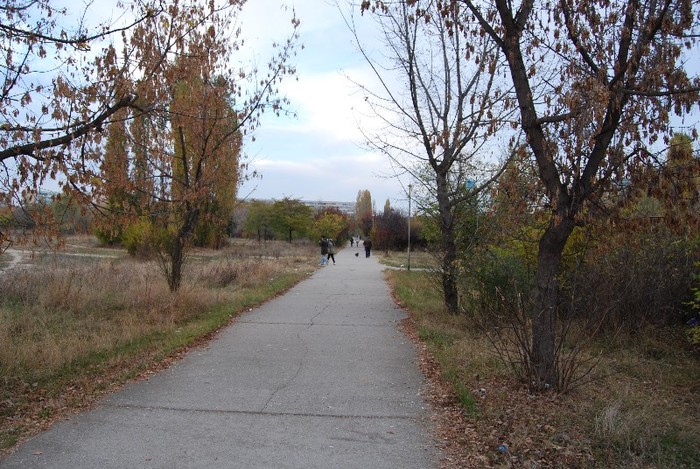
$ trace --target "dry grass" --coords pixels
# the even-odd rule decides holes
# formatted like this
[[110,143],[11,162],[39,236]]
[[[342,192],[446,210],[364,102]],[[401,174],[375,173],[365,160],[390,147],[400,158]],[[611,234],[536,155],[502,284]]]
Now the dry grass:
[[438,393],[437,401],[447,417],[442,419],[441,436],[445,440],[448,457],[445,467],[516,467],[683,468],[700,467],[700,402],[697,398],[700,387],[700,358],[685,346],[681,329],[648,330],[633,337],[603,338],[594,346],[608,350],[597,368],[597,379],[565,395],[544,394],[534,395],[517,381],[466,317],[449,315],[443,310],[440,297],[427,283],[422,272],[394,272],[387,274],[397,297],[409,311],[418,336],[439,370],[435,373],[441,383],[449,388],[450,400]]
[[[435,269],[439,263],[434,255],[424,250],[411,251],[411,269]],[[406,268],[408,264],[408,256],[407,252],[398,252],[394,251],[384,252],[380,251],[376,253],[380,256],[380,262],[385,265],[397,268]]]
[[[277,257],[261,257],[260,245],[245,243],[219,251],[198,251],[189,259],[182,288],[175,294],[171,294],[155,263],[122,258],[89,257],[84,250],[91,252],[98,248],[91,241],[84,239],[71,243],[71,250],[58,254],[44,253],[33,257],[31,266],[24,265],[0,274],[0,419],[0,450],[14,445],[18,440],[49,423],[55,417],[85,404],[108,388],[116,386],[197,342],[229,321],[239,312],[262,302],[304,278],[316,267],[315,246],[287,246],[276,242]],[[270,252],[273,243],[267,243],[265,251]]]
[[132,262],[110,263],[99,260],[85,265],[15,270],[0,277],[0,293],[4,299],[0,312],[0,342],[10,345],[0,350],[0,362],[8,373],[16,373],[20,370],[33,370],[37,373],[53,370],[93,352],[107,349],[160,329],[176,327],[177,323],[185,319],[185,311],[203,311],[213,306],[216,299],[207,293],[188,288],[172,296],[153,266]]

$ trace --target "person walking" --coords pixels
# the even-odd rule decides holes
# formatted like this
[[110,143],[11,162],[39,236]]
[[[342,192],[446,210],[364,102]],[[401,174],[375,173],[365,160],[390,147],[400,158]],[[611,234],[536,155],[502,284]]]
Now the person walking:
[[328,246],[328,241],[325,237],[321,237],[319,244],[321,248],[321,260],[320,264],[321,266],[325,266],[328,262],[328,257],[327,259],[329,244]]
[[331,259],[332,260],[334,265],[336,264],[335,257],[334,258],[335,251],[335,247],[334,243],[332,239],[328,239],[328,261],[329,263]]
[[372,245],[372,243],[370,238],[366,238],[363,244],[365,251],[365,257],[367,258],[371,257],[370,256]]

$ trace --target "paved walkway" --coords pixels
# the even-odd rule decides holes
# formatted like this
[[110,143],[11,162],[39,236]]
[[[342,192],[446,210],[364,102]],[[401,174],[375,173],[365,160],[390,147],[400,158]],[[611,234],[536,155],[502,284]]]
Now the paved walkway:
[[104,400],[96,409],[79,415],[32,439],[0,463],[1,468],[424,468],[437,467],[440,456],[432,440],[428,410],[420,395],[423,383],[414,346],[400,331],[397,324],[406,315],[392,303],[379,263],[351,247],[336,254],[337,264],[324,267],[284,295],[240,317],[235,324],[221,332],[207,348],[195,350],[171,368],[142,382],[131,384]]

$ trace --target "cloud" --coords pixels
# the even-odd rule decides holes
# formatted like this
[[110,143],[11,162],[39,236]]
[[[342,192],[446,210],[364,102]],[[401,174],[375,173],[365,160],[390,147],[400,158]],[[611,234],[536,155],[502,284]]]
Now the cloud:
[[[279,87],[280,94],[287,97],[298,114],[296,119],[266,115],[255,133],[255,142],[249,141],[244,150],[252,159],[251,166],[262,174],[262,178],[245,183],[238,194],[245,197],[252,191],[252,198],[276,199],[291,197],[305,200],[354,201],[359,190],[369,190],[380,210],[385,200],[389,198],[394,206],[400,206],[405,196],[398,180],[383,177],[392,172],[388,159],[381,155],[364,149],[364,138],[358,126],[371,131],[378,128],[376,121],[368,120],[366,104],[357,87],[347,76],[360,83],[372,83],[372,73],[362,56],[357,53],[350,33],[337,10],[331,3],[320,0],[296,0],[295,5],[296,13],[301,20],[300,41],[303,45],[294,60],[298,80],[286,79]],[[245,7],[250,18],[244,25],[244,30],[264,31],[283,37],[280,33],[289,30],[287,23],[279,18],[290,14],[271,9],[259,1]],[[258,38],[257,44],[265,43],[266,35]]]
[[290,197],[308,200],[354,201],[359,190],[369,190],[374,200],[383,206],[385,199],[390,199],[395,206],[400,206],[405,196],[397,180],[385,177],[391,171],[385,158],[377,153],[358,152],[354,154],[316,158],[297,159],[293,157],[288,159],[260,159],[253,164],[262,174],[262,179],[246,182],[239,193],[244,196],[254,190],[252,198],[279,199],[283,197]]
[[338,140],[345,141],[355,141],[361,138],[353,112],[357,104],[354,86],[339,72],[310,73],[300,76],[299,80],[284,87],[284,91],[294,107],[298,108],[298,119],[295,124],[289,126],[290,130],[303,133],[314,133]]

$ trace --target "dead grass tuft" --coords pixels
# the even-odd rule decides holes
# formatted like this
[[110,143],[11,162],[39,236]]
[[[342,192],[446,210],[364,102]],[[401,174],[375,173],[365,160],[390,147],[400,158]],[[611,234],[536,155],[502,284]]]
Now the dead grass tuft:
[[268,259],[264,258],[256,259],[234,259],[230,257],[224,259],[213,261],[205,265],[198,266],[195,275],[198,283],[206,287],[215,288],[247,288],[275,278],[291,269],[298,268],[300,263],[293,259]]

